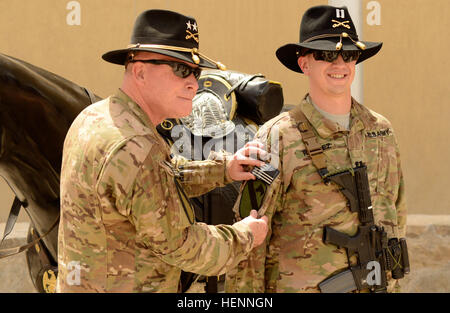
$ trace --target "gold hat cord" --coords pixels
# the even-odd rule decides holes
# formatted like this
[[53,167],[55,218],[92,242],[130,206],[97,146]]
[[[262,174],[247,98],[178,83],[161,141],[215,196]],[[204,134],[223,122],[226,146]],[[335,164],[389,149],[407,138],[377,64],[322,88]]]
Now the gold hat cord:
[[336,34],[324,34],[312,37],[302,42],[303,43],[305,43],[319,39],[326,38],[335,37],[339,36],[340,37],[340,41],[336,44],[336,50],[341,50],[343,45],[342,42],[343,38],[349,38],[359,49],[364,50],[366,49],[366,45],[364,44],[359,41],[355,41],[348,33],[344,32],[343,31],[340,35]]
[[173,46],[164,45],[150,44],[134,44],[132,45],[128,45],[127,47],[128,49],[137,48],[147,48],[162,49],[175,51],[186,52],[190,52],[192,56],[192,59],[195,64],[199,64],[200,62],[200,57],[201,57],[212,63],[216,65],[218,69],[222,70],[226,70],[226,66],[222,63],[217,61],[215,61],[203,54],[199,52],[197,48],[188,48]]
[[365,50],[366,48],[365,44],[361,43],[360,41],[356,41],[352,38],[345,32],[342,32],[340,36],[340,40],[336,45],[336,50],[341,50],[343,45],[342,43],[342,39],[345,38],[349,38],[356,46],[362,50]]

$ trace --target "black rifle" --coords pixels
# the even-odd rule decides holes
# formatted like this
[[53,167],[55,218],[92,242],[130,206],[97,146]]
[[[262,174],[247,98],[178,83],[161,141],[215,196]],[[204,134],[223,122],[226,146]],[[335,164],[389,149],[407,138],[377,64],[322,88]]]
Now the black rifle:
[[[341,247],[346,248],[349,265],[349,269],[328,278],[319,284],[320,292],[347,292],[358,290],[368,289],[373,292],[387,292],[387,271],[392,271],[392,277],[397,280],[410,272],[406,242],[404,238],[399,239],[395,238],[388,239],[383,227],[375,225],[370,195],[370,191],[367,173],[367,167],[361,162],[357,162],[356,167],[351,170],[327,176],[324,182],[332,181],[341,187],[341,191],[348,199],[351,212],[358,212],[358,216],[361,223],[355,236],[350,236],[326,226],[323,232],[323,241],[327,244],[331,244]],[[352,266],[350,260],[353,255],[357,255],[357,264]]]

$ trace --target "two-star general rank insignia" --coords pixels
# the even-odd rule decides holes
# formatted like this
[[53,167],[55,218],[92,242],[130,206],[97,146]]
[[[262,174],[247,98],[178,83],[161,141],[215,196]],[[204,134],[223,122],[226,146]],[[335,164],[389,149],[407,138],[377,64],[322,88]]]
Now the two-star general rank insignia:
[[195,21],[192,25],[190,19],[186,24],[187,27],[186,32],[187,34],[185,38],[187,40],[192,38],[193,39],[198,43],[199,43],[198,32],[198,27]]

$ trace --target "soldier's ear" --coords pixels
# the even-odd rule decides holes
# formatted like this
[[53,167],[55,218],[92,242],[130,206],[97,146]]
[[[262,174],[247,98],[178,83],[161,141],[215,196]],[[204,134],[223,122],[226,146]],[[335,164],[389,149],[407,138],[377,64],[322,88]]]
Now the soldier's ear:
[[308,56],[300,56],[297,61],[300,68],[306,76],[307,75],[309,74],[309,61],[307,57]]
[[135,62],[137,63],[133,63],[133,66],[131,70],[134,80],[139,84],[143,84],[145,81],[145,70],[144,63],[140,62]]

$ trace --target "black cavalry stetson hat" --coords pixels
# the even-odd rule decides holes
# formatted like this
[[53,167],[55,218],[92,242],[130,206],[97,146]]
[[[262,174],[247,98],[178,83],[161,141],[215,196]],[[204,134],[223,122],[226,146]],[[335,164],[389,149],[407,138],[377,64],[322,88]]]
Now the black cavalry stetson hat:
[[123,65],[126,63],[130,51],[144,51],[153,52],[177,58],[198,65],[201,67],[226,70],[224,65],[209,58],[199,52],[199,32],[197,23],[195,18],[170,11],[164,10],[147,10],[140,14],[135,21],[130,44],[127,48],[123,49],[115,50],[105,53],[102,57],[105,61],[116,64]]
[[336,7],[325,5],[311,7],[305,12],[302,18],[300,29],[300,36],[299,43],[288,44],[281,47],[276,51],[276,55],[283,65],[296,72],[303,73],[300,68],[297,61],[303,48],[318,50],[333,51],[346,50],[358,50],[362,52],[357,61],[359,63],[375,55],[381,49],[382,43],[378,42],[359,41],[356,29],[346,6],[342,7]]

